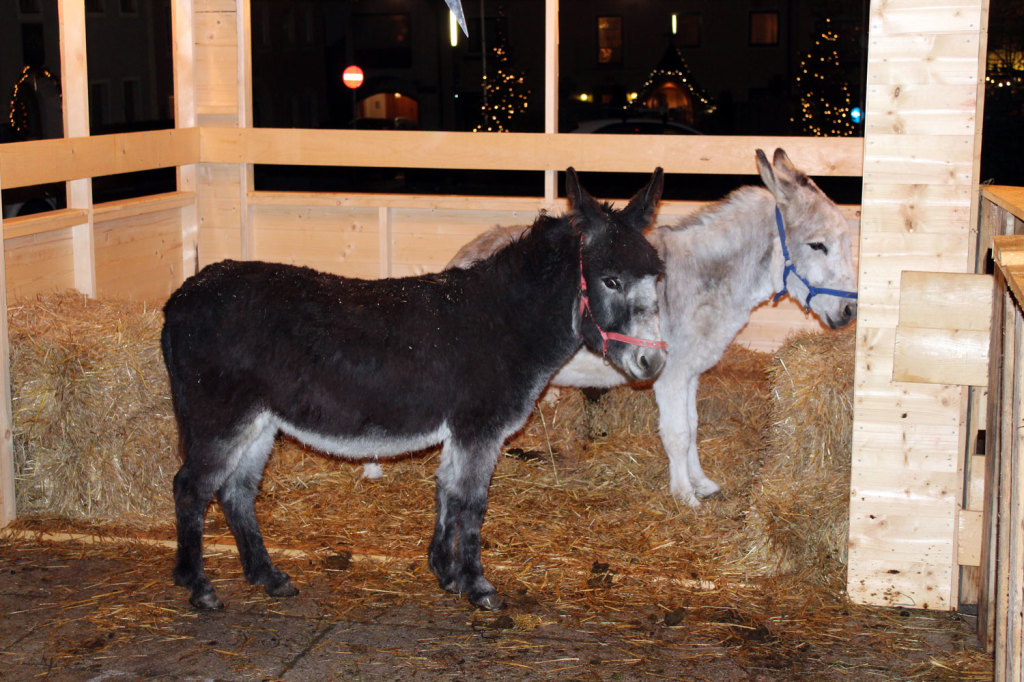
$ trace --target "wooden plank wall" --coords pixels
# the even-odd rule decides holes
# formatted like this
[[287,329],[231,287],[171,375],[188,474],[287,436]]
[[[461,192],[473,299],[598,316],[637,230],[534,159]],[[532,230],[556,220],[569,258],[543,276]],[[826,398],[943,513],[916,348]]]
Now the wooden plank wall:
[[993,355],[990,367],[990,392],[986,446],[986,464],[984,512],[985,543],[981,560],[982,583],[978,623],[978,638],[994,655],[995,680],[1020,680],[1022,672],[1022,640],[1024,636],[1024,462],[1022,456],[1021,412],[1024,384],[1024,317],[1020,304],[1024,297],[1024,235],[995,236],[994,258],[998,285],[992,339]]
[[966,389],[959,386],[894,381],[893,370],[902,271],[911,270],[958,273],[974,271],[975,224],[988,6],[987,0],[873,0],[870,8],[860,259],[860,294],[856,362],[848,591],[854,602],[938,609],[956,608],[958,587],[957,524],[963,489]]

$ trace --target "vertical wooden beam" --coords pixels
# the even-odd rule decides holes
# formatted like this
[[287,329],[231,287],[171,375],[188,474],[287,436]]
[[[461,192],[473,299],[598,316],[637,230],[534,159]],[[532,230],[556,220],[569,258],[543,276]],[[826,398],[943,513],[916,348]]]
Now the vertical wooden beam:
[[393,213],[391,207],[378,207],[378,232],[380,265],[379,276],[383,278],[392,277],[394,272],[394,250],[393,227]]
[[[851,486],[848,592],[854,602],[945,609],[956,608],[959,585],[957,534],[964,454],[963,391],[956,386],[918,384],[893,380],[894,344],[902,271],[973,272],[981,124],[979,100],[983,92],[988,0],[958,0],[955,10],[909,0],[872,0],[870,9],[859,274],[859,293]],[[925,211],[923,207],[940,204],[949,208],[947,213]]]
[[[172,22],[172,46],[175,128],[192,128],[197,126],[195,75],[194,14],[192,0],[171,0]],[[182,271],[185,278],[198,270],[198,211],[195,200],[191,205],[181,208],[182,238]],[[178,167],[176,171],[177,190],[185,192],[197,192],[197,164]]]
[[[558,95],[559,5],[558,0],[545,0],[545,88],[544,117],[545,125],[544,132],[549,134],[558,132]],[[558,196],[557,181],[557,169],[544,171],[544,202],[547,207],[554,205]]]
[[[0,528],[7,526],[16,517],[12,431],[12,412],[9,367],[9,344],[7,316],[6,276],[4,260],[4,249],[0,247],[0,302],[3,306],[0,310]],[[3,219],[0,213],[0,235],[3,235]],[[2,187],[2,177],[0,177],[0,187]]]
[[[84,3],[80,0],[58,0],[58,11],[61,51],[61,68],[64,137],[84,137],[90,135],[89,124],[88,75],[86,52],[86,31]],[[96,295],[95,252],[92,211],[92,185],[91,178],[71,180],[66,183],[67,203],[68,208],[87,209],[88,221],[72,228],[75,287],[90,298]]]
[[[238,90],[237,94],[238,108],[238,128],[251,128],[253,124],[252,109],[251,23],[251,0],[238,0],[236,16],[238,43],[237,47],[238,57]],[[255,250],[251,212],[249,208],[249,195],[254,189],[254,164],[241,164],[239,170],[240,212],[242,251],[242,258],[253,259]]]

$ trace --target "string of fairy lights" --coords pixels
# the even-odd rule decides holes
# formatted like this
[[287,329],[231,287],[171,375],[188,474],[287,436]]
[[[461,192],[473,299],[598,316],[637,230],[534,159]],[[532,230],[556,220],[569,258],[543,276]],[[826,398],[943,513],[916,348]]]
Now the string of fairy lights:
[[799,124],[804,132],[816,136],[851,136],[856,130],[850,87],[840,68],[839,34],[831,28],[831,19],[825,19],[826,27],[816,41],[814,47],[802,58],[796,80],[796,87],[800,94],[800,109],[798,115],[791,118],[793,122]]
[[694,98],[707,108],[711,108],[711,101],[705,90],[697,85],[695,80],[685,61],[679,53],[678,48],[674,48],[679,56],[680,65],[673,68],[665,68],[657,67],[651,71],[640,90],[641,93],[649,93],[655,85],[669,81],[674,81],[682,84],[690,94]]
[[56,89],[57,95],[60,96],[60,83],[56,76],[44,67],[25,66],[18,81],[14,85],[8,109],[8,120],[12,128],[25,136],[31,132],[31,124],[30,99],[26,94],[26,88],[34,85],[35,79],[44,78],[52,82]]

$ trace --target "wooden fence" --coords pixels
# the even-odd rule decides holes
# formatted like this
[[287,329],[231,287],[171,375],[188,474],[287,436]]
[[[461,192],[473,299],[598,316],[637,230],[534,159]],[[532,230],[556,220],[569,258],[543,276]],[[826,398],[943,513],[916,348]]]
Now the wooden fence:
[[996,680],[1020,680],[1022,673],[1022,637],[1024,633],[1024,478],[1024,462],[1021,450],[1024,389],[1024,214],[1024,188],[1002,188],[1001,192],[984,192],[983,214],[999,227],[1000,235],[994,236],[992,254],[995,265],[995,289],[990,354],[990,370],[985,449],[984,519],[978,630],[979,638],[995,654]]

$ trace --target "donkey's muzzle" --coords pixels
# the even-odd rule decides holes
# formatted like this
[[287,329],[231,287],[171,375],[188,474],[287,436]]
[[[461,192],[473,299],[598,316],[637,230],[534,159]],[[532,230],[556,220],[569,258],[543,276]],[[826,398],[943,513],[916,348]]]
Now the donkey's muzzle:
[[857,311],[857,302],[850,302],[841,307],[835,316],[831,314],[826,315],[826,321],[831,329],[838,329],[847,325],[856,317]]
[[645,381],[654,378],[660,373],[664,366],[668,355],[665,350],[655,348],[637,347],[629,350],[627,354],[626,361],[622,364],[622,368],[633,381]]

